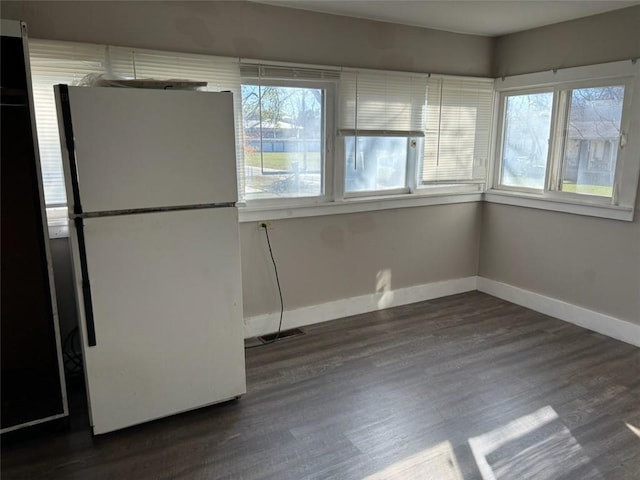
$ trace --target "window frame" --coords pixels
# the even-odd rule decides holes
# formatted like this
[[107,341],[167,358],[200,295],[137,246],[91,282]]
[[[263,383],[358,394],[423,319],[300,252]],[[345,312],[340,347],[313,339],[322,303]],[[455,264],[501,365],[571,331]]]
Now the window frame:
[[[321,194],[316,196],[299,196],[271,197],[247,199],[242,191],[239,204],[249,209],[263,209],[304,206],[308,206],[327,203],[333,199],[334,191],[334,165],[335,139],[332,134],[334,130],[337,98],[336,91],[336,81],[330,80],[258,77],[244,77],[240,76],[240,88],[245,85],[308,88],[323,89],[323,113],[322,126],[323,144],[322,148],[324,152],[321,170]],[[244,131],[237,133],[242,137],[242,143],[244,146]]]
[[[384,198],[385,196],[413,194],[417,193],[417,165],[423,153],[423,149],[412,148],[410,144],[415,140],[421,145],[424,140],[423,132],[411,131],[382,131],[347,129],[340,129],[336,137],[336,160],[338,164],[336,179],[336,198],[343,199],[353,199],[375,197]],[[402,138],[407,141],[407,153],[405,159],[405,173],[404,186],[394,188],[347,192],[346,187],[346,160],[345,141],[346,137],[354,137],[356,141],[360,137],[379,137]]]
[[[617,143],[617,157],[623,157],[620,145],[622,135],[627,135],[629,128],[625,134],[625,119],[628,123],[631,115],[631,99],[633,95],[633,77],[621,77],[599,81],[588,80],[584,81],[572,82],[557,91],[558,114],[563,116],[563,123],[557,126],[554,134],[555,140],[552,154],[556,156],[554,167],[549,173],[549,178],[546,184],[552,197],[558,194],[569,198],[582,199],[594,203],[610,203],[615,200],[615,189],[621,180],[623,166],[623,162],[616,161],[613,183],[612,187],[614,191],[611,197],[607,197],[562,191],[560,187],[565,152],[566,130],[568,123],[568,117],[570,110],[571,96],[570,92],[578,89],[614,86],[624,86],[625,92],[622,107],[620,127],[621,131]],[[560,129],[564,125],[564,132]]]
[[[506,191],[511,191],[534,194],[545,190],[548,183],[549,175],[549,160],[553,149],[552,145],[556,126],[556,119],[555,117],[557,109],[555,91],[553,88],[545,87],[538,87],[502,92],[498,92],[498,107],[495,112],[497,118],[496,129],[497,142],[495,146],[495,159],[496,167],[493,174],[493,188]],[[553,94],[550,123],[549,128],[549,137],[547,147],[547,158],[545,168],[545,175],[543,189],[538,189],[531,187],[504,185],[502,182],[504,143],[505,139],[506,109],[507,99],[510,97],[540,94],[549,93]]]
[[[495,80],[496,97],[494,101],[494,131],[492,142],[491,167],[488,178],[489,184],[484,196],[487,201],[614,219],[632,221],[636,203],[638,178],[640,174],[640,140],[637,135],[632,135],[634,126],[640,126],[640,65],[629,60],[611,63],[514,76]],[[626,144],[620,149],[620,137],[618,141],[618,152],[612,197],[569,192],[560,190],[565,143],[571,92],[575,89],[613,86],[624,86],[625,90],[620,128]],[[506,99],[510,96],[542,92],[554,92],[544,188],[535,189],[502,185],[502,154],[505,130]]]

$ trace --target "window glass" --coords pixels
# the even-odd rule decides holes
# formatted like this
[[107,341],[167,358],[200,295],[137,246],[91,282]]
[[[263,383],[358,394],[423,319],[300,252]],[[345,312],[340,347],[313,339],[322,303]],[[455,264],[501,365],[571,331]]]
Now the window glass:
[[344,136],[345,146],[345,193],[355,192],[374,191],[403,188],[406,183],[407,149],[408,141],[407,137],[384,137],[368,136],[364,137]]
[[252,85],[242,85],[242,100],[245,168],[245,199],[284,197],[321,196],[323,192],[324,138],[324,94],[322,89],[284,86]]
[[553,92],[531,94],[515,95],[506,98],[504,121],[504,132],[502,154],[501,184],[507,186],[544,189],[550,132],[553,98]]
[[560,188],[562,191],[611,197],[614,182],[624,95],[624,86],[607,86],[602,87],[575,89],[571,91],[564,149],[562,175]]

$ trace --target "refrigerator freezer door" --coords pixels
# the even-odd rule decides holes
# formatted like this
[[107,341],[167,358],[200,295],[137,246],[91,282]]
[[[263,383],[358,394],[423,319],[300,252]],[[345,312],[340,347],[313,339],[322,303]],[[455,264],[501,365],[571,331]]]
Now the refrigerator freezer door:
[[[97,345],[88,348],[86,330],[82,331],[89,404],[94,434],[100,434],[232,398],[245,393],[242,299],[237,217],[236,208],[214,208],[85,219],[84,229],[93,303]],[[77,271],[78,253],[74,234],[74,262]],[[80,293],[80,282],[75,286]],[[80,325],[84,327],[82,315]]]
[[127,88],[68,87],[81,203],[84,212],[95,212],[219,203],[232,203],[237,201],[233,100],[231,93],[133,89]]

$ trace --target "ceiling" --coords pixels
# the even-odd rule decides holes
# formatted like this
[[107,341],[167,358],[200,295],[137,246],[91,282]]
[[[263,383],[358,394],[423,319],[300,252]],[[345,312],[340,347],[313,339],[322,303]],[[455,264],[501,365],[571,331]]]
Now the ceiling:
[[580,0],[500,0],[496,1],[474,0],[415,0],[411,1],[401,0],[278,0],[254,0],[261,3],[333,14],[402,24],[484,36],[498,36],[632,6],[640,5],[640,1],[628,1],[606,0],[602,1]]

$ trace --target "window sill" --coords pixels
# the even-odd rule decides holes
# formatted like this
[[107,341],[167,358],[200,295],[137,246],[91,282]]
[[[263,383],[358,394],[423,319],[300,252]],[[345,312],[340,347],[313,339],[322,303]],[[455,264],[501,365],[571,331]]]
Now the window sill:
[[[353,213],[401,208],[462,203],[478,202],[482,200],[482,193],[478,191],[452,192],[443,193],[417,194],[408,194],[370,197],[360,197],[317,204],[311,204],[267,206],[239,206],[238,210],[240,223],[268,220],[273,220]],[[49,239],[69,237],[68,218],[57,218],[49,221]]]
[[[369,197],[360,197],[318,204],[278,206],[239,206],[239,222],[244,223],[260,221],[355,213],[391,209],[487,201],[487,202],[604,218],[626,221],[633,221],[634,208],[610,205],[587,204],[570,200],[544,198],[539,195],[498,190],[493,189],[484,193],[476,192],[409,194]],[[69,237],[69,231],[67,219],[57,219],[49,224],[49,235],[51,239]]]
[[259,207],[239,207],[239,219],[240,223],[268,220],[273,220],[353,213],[400,208],[462,203],[482,201],[482,192],[474,191],[475,192],[431,194],[408,194],[368,197],[360,197],[328,202],[323,204]]
[[632,207],[621,206],[602,204],[589,204],[571,199],[548,198],[538,194],[532,194],[520,192],[515,192],[492,189],[485,192],[483,198],[487,202],[553,211],[595,217],[626,221],[633,221],[634,211]]

